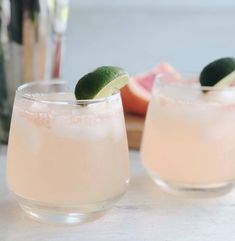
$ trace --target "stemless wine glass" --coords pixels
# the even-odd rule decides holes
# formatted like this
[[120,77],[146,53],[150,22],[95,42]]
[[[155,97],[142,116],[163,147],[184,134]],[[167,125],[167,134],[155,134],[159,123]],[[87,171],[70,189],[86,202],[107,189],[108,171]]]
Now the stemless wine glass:
[[220,88],[212,87],[201,87],[199,83],[197,75],[184,74],[180,77],[173,74],[166,74],[158,77],[155,82],[147,115],[141,149],[141,155],[143,164],[155,182],[163,189],[177,194],[202,195],[206,194],[219,195],[227,192],[233,185],[235,177],[235,87]]
[[41,81],[23,85],[17,89],[13,110],[8,151],[7,176],[9,189],[13,194],[21,207],[28,215],[35,219],[44,221],[62,223],[76,223],[94,219],[98,217],[113,205],[123,195],[126,190],[129,179],[129,158],[125,126],[122,105],[119,92],[104,99],[90,100],[75,100],[74,94],[66,83],[55,81]]

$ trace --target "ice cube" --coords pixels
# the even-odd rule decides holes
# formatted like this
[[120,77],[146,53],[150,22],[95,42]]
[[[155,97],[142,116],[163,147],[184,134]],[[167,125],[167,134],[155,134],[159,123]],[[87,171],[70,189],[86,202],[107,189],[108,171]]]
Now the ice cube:
[[17,130],[19,137],[20,135],[21,142],[24,146],[25,144],[25,149],[34,154],[36,154],[39,152],[40,148],[40,142],[41,142],[40,138],[39,129],[37,125],[30,118],[27,118],[27,114],[26,114],[23,116],[19,115],[21,114],[16,115],[18,114],[14,115],[15,120],[14,122],[16,126],[16,132]]
[[120,113],[119,115],[117,115],[111,119],[107,125],[108,125],[110,129],[110,133],[112,133],[112,138],[113,136],[114,141],[118,141],[122,138],[123,134],[123,133],[125,130],[124,125],[124,121]]
[[35,113],[48,112],[49,110],[48,105],[45,103],[40,102],[36,101],[34,101],[31,106],[30,109],[30,111]]
[[67,117],[59,117],[53,120],[52,124],[52,128],[55,134],[63,138],[68,138],[86,140],[97,140],[102,139],[106,137],[108,133],[108,127],[102,123],[100,123],[94,115],[91,119],[85,116],[81,117],[76,120],[70,116]]

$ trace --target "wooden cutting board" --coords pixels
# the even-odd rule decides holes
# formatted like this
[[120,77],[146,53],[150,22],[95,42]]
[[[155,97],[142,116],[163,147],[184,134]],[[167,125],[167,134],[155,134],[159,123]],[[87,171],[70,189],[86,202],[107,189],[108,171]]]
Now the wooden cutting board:
[[130,114],[125,114],[125,119],[127,132],[128,144],[130,149],[137,149],[137,151],[140,147],[142,135],[143,130],[144,126],[145,117],[138,116]]

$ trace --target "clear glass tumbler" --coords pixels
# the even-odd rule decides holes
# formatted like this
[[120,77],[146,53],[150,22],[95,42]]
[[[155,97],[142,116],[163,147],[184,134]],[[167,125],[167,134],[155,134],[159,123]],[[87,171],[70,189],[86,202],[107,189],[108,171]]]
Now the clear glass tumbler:
[[116,202],[126,191],[129,179],[129,158],[125,126],[121,100],[119,92],[104,99],[76,101],[72,89],[63,82],[51,81],[40,81],[23,85],[17,89],[13,111],[8,149],[7,172],[8,186],[23,210],[30,216],[35,219],[49,222],[66,223],[76,223],[91,220],[100,216]]
[[178,194],[194,195],[215,194],[223,194],[232,188],[235,178],[235,91],[235,87],[229,87],[222,89],[211,87],[201,87],[199,83],[197,75],[182,75],[181,77],[169,74],[158,76],[153,87],[152,97],[147,114],[141,149],[141,156],[143,164],[155,182],[162,188],[167,191]]

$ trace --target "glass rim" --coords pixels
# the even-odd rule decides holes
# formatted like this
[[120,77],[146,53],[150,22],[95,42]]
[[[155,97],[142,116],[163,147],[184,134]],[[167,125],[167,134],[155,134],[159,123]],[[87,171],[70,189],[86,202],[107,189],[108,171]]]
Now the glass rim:
[[[190,82],[189,80],[190,76],[192,79],[193,77],[197,79],[199,78],[199,73],[190,72],[186,72],[186,73],[179,74],[180,76],[179,80],[177,80],[174,82],[167,82],[161,79],[164,77],[171,76],[175,76],[175,73],[162,73],[157,75],[154,80],[154,88],[156,88],[156,84],[158,86],[167,86],[175,88],[184,89],[195,90],[199,90],[203,92],[220,91],[227,91],[225,90],[235,91],[235,86],[227,86],[223,87],[215,86],[201,86],[199,81],[197,82]],[[193,85],[193,83],[198,83],[198,85]],[[186,83],[187,84],[182,84],[182,83]],[[181,81],[184,80],[184,82]],[[189,84],[192,83],[191,85]]]
[[[20,85],[16,90],[16,94],[25,99],[37,102],[49,104],[68,105],[87,105],[92,104],[101,103],[114,100],[120,97],[120,91],[119,89],[115,89],[115,93],[109,96],[101,98],[95,99],[86,99],[76,100],[78,99],[70,100],[53,100],[41,99],[41,98],[29,93],[24,93],[24,91],[33,86],[46,85],[44,86],[57,85],[55,84],[69,86],[69,82],[62,80],[37,80],[39,81],[34,81]],[[66,91],[63,93],[67,93],[70,91]],[[74,93],[73,91],[70,92]]]

